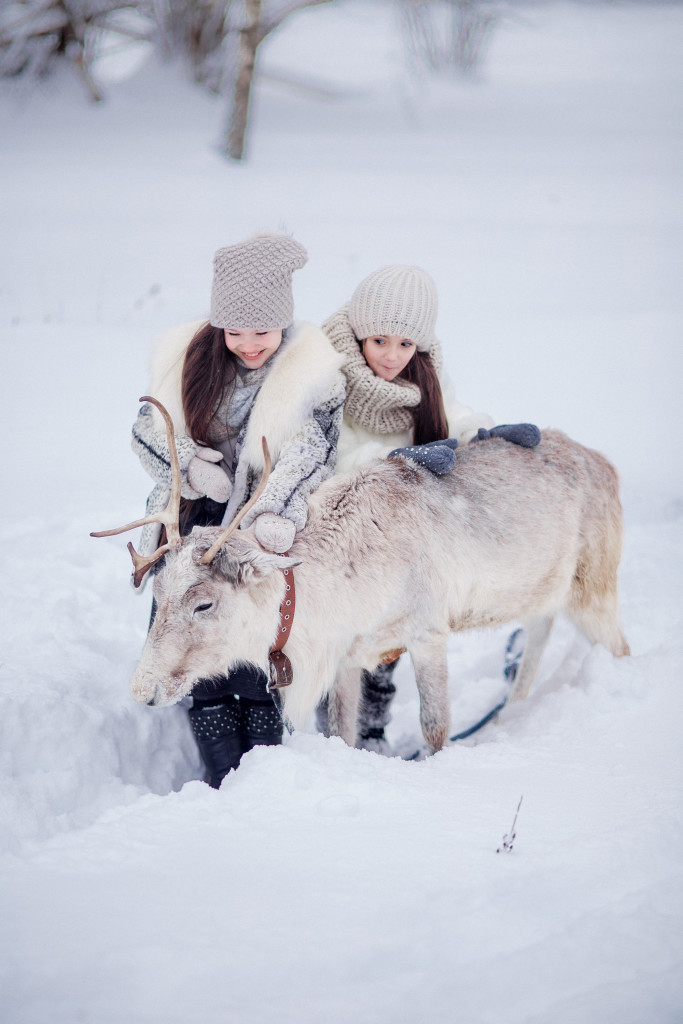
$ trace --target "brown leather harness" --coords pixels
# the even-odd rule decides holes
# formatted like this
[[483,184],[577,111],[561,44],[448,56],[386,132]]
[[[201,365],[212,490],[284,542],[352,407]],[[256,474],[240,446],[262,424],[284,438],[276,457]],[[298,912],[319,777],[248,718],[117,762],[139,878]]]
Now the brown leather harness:
[[285,594],[280,607],[280,620],[277,638],[270,650],[269,657],[270,680],[268,686],[268,690],[279,689],[291,685],[293,678],[293,672],[290,660],[283,650],[289,636],[293,622],[296,601],[293,568],[282,569],[285,581]]
[[[285,595],[280,606],[280,620],[277,638],[269,652],[269,678],[268,691],[284,688],[293,682],[293,672],[290,660],[283,650],[292,628],[296,602],[294,574],[292,568],[282,569],[285,581]],[[400,648],[385,652],[380,656],[379,664],[389,664],[405,653],[406,648]]]

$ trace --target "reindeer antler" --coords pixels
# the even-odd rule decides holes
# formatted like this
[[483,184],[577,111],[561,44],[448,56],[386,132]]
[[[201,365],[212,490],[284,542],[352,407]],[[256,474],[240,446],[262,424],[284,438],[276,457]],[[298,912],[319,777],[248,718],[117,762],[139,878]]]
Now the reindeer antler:
[[143,396],[138,401],[152,403],[160,412],[165,422],[171,466],[172,481],[171,492],[166,508],[162,511],[140,519],[121,527],[105,531],[90,533],[91,537],[102,537],[116,535],[156,521],[166,527],[167,543],[158,548],[150,557],[142,556],[136,552],[131,542],[127,545],[134,565],[133,579],[135,587],[139,587],[147,571],[170,549],[179,545],[181,540],[179,525],[180,505],[182,478],[175,440],[172,420],[164,406],[152,396]]
[[271,459],[266,439],[263,435],[262,444],[264,459],[264,469],[258,486],[253,495],[209,549],[200,558],[200,564],[209,564],[230,535],[234,532],[248,511],[252,508],[263,492],[267,483],[271,470]]
[[[139,587],[147,571],[162,558],[164,554],[181,543],[179,523],[182,478],[175,440],[172,420],[164,406],[152,396],[143,396],[138,401],[152,403],[160,412],[165,422],[171,464],[172,484],[170,497],[166,507],[163,511],[137,520],[124,526],[110,530],[90,533],[92,537],[103,537],[117,535],[144,525],[157,522],[166,527],[167,543],[161,546],[151,556],[141,556],[129,541],[127,546],[134,565],[133,580],[135,587]],[[262,436],[262,445],[264,457],[264,469],[258,486],[253,495],[215,542],[200,559],[200,564],[209,564],[227,539],[235,530],[246,514],[256,502],[264,491],[271,469],[271,459],[266,439]]]

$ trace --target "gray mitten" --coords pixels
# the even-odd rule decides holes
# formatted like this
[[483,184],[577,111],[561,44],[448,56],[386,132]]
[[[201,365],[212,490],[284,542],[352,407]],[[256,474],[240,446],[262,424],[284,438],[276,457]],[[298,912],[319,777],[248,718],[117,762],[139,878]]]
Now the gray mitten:
[[413,461],[423,466],[436,475],[444,475],[452,470],[456,460],[455,450],[458,445],[457,439],[448,439],[432,442],[426,444],[395,449],[389,454],[389,458],[400,456]]
[[267,512],[261,514],[254,519],[253,527],[256,537],[262,547],[271,552],[280,554],[288,551],[294,540],[296,533],[296,527],[292,521],[274,513]]
[[187,470],[187,480],[191,487],[201,495],[205,495],[216,502],[223,503],[227,502],[232,488],[230,481],[225,471],[215,464],[223,458],[221,452],[209,448],[199,447],[194,457],[190,460]]
[[478,434],[473,437],[470,443],[495,437],[499,437],[509,442],[528,448],[532,448],[538,445],[541,439],[541,432],[536,425],[527,423],[495,426],[489,430],[485,428],[479,428]]

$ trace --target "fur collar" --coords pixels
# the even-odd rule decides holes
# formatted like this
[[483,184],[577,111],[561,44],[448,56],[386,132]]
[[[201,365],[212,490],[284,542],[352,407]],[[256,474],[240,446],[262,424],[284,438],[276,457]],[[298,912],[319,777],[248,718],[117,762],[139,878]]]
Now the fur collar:
[[[270,370],[253,404],[241,454],[255,470],[263,470],[262,436],[266,435],[273,463],[278,459],[283,444],[297,432],[334,383],[344,361],[320,329],[309,323],[301,322],[292,326],[286,344],[274,354],[270,361]],[[187,433],[182,408],[181,390],[182,370],[186,350],[195,333],[206,321],[200,320],[174,327],[159,338],[153,350],[151,365],[151,394],[162,402],[168,410],[178,433]],[[159,429],[163,429],[163,421],[155,408],[154,413]]]

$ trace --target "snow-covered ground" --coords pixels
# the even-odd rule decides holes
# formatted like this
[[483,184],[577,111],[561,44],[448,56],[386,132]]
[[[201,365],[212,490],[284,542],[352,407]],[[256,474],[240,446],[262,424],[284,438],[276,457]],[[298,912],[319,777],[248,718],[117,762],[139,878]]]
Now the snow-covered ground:
[[[382,4],[347,2],[298,14],[263,47],[263,69],[330,87],[328,99],[264,80],[256,92],[249,162],[229,166],[214,147],[224,113],[220,103],[182,81],[177,69],[149,63],[94,109],[77,79],[62,74],[32,91],[3,82],[0,93],[2,409],[4,428],[0,878],[0,1019],[3,1024],[176,1024],[459,1021],[469,1024],[672,1024],[683,1019],[683,919],[681,789],[683,502],[680,406],[682,359],[681,137],[683,9],[680,5],[520,5],[496,33],[484,72],[472,83],[408,76],[390,10]],[[146,355],[153,332],[207,311],[213,249],[268,226],[287,228],[309,248],[310,262],[294,279],[298,314],[317,323],[346,299],[361,276],[385,262],[415,262],[431,270],[441,293],[439,328],[459,397],[503,422],[525,419],[559,427],[609,455],[622,473],[626,520],[622,586],[623,624],[634,654],[619,663],[558,622],[531,698],[473,737],[419,763],[381,757],[300,732],[281,747],[253,751],[217,793],[204,785],[183,709],[141,709],[126,688],[144,637],[150,598],[132,596],[124,538],[93,542],[87,533],[139,515],[149,484],[128,448],[128,431],[146,384]],[[453,726],[464,726],[496,696],[505,631],[454,638],[450,650]],[[418,740],[417,699],[409,665],[403,665],[390,738],[398,747]],[[522,795],[514,849],[497,854]]]

